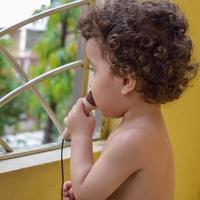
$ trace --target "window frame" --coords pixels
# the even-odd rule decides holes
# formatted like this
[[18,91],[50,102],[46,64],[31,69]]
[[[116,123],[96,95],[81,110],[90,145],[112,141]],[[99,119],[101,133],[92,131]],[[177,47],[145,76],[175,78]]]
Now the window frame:
[[[77,58],[84,57],[83,60],[77,60],[73,63],[69,63],[65,65],[58,67],[50,71],[48,71],[37,77],[29,81],[27,74],[23,71],[21,67],[12,56],[4,47],[0,46],[0,50],[6,59],[20,76],[24,80],[24,84],[20,86],[4,96],[0,100],[0,107],[8,102],[19,94],[23,91],[28,89],[33,91],[33,93],[39,93],[35,87],[39,82],[45,79],[60,73],[65,70],[73,69],[77,70],[75,74],[75,90],[79,88],[77,87],[82,83],[81,91],[73,91],[74,93],[74,97],[73,102],[81,96],[85,96],[87,92],[88,88],[89,67],[89,63],[88,59],[84,56],[83,49],[77,53]],[[95,4],[95,0],[78,0],[76,1],[70,2],[60,6],[46,10],[40,13],[34,15],[29,18],[22,21],[14,25],[4,29],[0,31],[0,38],[7,34],[17,30],[22,27],[28,24],[38,20],[42,18],[59,12],[66,11],[72,8],[80,6],[81,10],[81,12],[91,8]],[[2,145],[6,152],[1,154],[0,155],[0,161],[8,159],[30,155],[59,149],[61,145],[61,142],[56,142],[43,145],[40,147],[34,147],[26,149],[21,149],[13,151],[5,141],[1,141],[0,145]],[[38,95],[38,99],[44,109],[46,105],[46,112],[51,118],[59,133],[61,134],[64,129],[57,119],[55,115],[51,110],[49,106],[45,101],[42,96]],[[101,125],[101,129],[100,138],[94,138],[93,141],[104,139],[107,137],[106,132],[108,128],[108,123],[109,119],[102,118]],[[83,46],[83,39],[80,35],[79,44]],[[69,141],[65,143],[64,147],[70,147]],[[78,71],[78,66],[81,67]],[[70,67],[71,65],[76,67]],[[81,6],[86,6],[88,7],[82,7]]]

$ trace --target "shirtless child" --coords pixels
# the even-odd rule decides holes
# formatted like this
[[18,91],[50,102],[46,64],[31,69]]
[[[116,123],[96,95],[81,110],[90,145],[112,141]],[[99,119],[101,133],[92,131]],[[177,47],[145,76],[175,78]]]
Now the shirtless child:
[[102,7],[95,8],[85,17],[79,20],[78,27],[86,41],[86,53],[92,67],[93,75],[91,86],[91,90],[96,104],[103,116],[122,119],[117,127],[112,132],[106,142],[99,159],[94,164],[92,148],[92,136],[95,125],[94,115],[86,116],[84,112],[82,99],[79,99],[65,119],[65,123],[70,133],[71,139],[71,160],[70,165],[71,181],[65,182],[63,193],[64,199],[93,200],[174,200],[174,166],[172,149],[162,115],[160,105],[178,99],[192,78],[196,75],[197,65],[191,63],[192,42],[186,32],[187,28],[187,21],[178,7],[168,1],[111,0],[106,2]]

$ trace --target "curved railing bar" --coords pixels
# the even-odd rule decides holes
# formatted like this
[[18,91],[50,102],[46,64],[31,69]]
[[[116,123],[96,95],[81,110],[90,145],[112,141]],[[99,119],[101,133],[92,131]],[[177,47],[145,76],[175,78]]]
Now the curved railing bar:
[[[33,85],[31,89],[31,90],[36,97],[40,103],[51,119],[58,130],[60,134],[62,134],[64,129],[57,119],[54,112],[53,112],[51,108],[39,92]],[[29,80],[27,75],[23,70],[22,68],[9,53],[4,47],[0,46],[0,50],[1,52],[9,62],[15,70],[20,76],[24,81],[24,82],[28,82]]]
[[[35,87],[32,87],[31,90],[36,97],[40,103],[51,119],[61,135],[64,129],[57,119],[54,112],[53,112],[51,108],[39,92]],[[29,82],[27,74],[24,72],[22,68],[9,53],[6,49],[1,46],[0,45],[0,50],[12,66],[19,75],[24,81],[25,82]]]
[[0,140],[0,145],[2,145],[2,147],[3,147],[5,151],[9,153],[9,152],[13,152],[13,150],[1,137]]
[[[8,102],[20,93],[27,88],[31,88],[30,89],[37,98],[40,103],[48,115],[51,119],[61,135],[64,129],[59,122],[56,117],[50,106],[49,106],[39,92],[34,86],[37,83],[49,77],[68,69],[75,68],[83,64],[83,61],[80,60],[57,68],[46,73],[29,81],[27,74],[25,73],[23,69],[7,51],[5,48],[0,46],[0,50],[7,59],[8,61],[15,70],[26,83],[20,87],[22,89],[17,88],[18,92],[15,93],[17,94],[13,94],[14,90],[10,93],[0,99],[0,107]],[[36,21],[41,18],[46,17],[59,12],[65,11],[74,7],[80,6],[86,4],[93,5],[93,0],[76,0],[78,1],[71,2],[64,5],[53,8],[47,10],[34,15],[29,18],[9,27],[0,30],[0,37],[1,37],[30,23]],[[6,152],[11,152],[13,151],[11,147],[2,139],[0,137],[0,144],[2,145]]]
[[56,68],[45,73],[29,81],[24,84],[13,90],[9,93],[0,99],[0,107],[1,107],[10,101],[25,90],[28,89],[33,86],[47,78],[48,78],[54,75],[62,72],[67,70],[74,69],[81,66],[84,63],[80,60],[73,62]]
[[27,75],[24,71],[22,67],[18,64],[11,54],[2,46],[0,44],[0,52],[4,55],[7,60],[15,70],[20,76],[23,81],[25,82],[29,81],[29,79]]
[[26,25],[44,17],[46,17],[59,12],[64,11],[65,11],[74,7],[85,5],[86,4],[91,2],[88,0],[78,0],[76,1],[75,1],[68,3],[64,5],[59,6],[55,8],[52,8],[47,10],[34,15],[29,18],[22,21],[16,24],[1,30],[0,31],[0,37],[1,37],[9,33]]

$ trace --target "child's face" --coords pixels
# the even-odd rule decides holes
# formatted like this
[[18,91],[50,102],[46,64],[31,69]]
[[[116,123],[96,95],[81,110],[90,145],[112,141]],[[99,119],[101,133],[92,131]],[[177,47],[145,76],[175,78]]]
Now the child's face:
[[90,83],[93,96],[94,99],[97,106],[100,110],[104,116],[111,117],[119,117],[123,114],[124,110],[123,111],[123,106],[120,106],[122,102],[120,102],[122,96],[120,91],[120,87],[122,80],[121,78],[114,76],[112,72],[109,67],[109,63],[102,57],[101,52],[97,45],[96,41],[93,39],[89,39],[86,44],[86,53],[92,67],[93,74],[92,76],[91,83]]

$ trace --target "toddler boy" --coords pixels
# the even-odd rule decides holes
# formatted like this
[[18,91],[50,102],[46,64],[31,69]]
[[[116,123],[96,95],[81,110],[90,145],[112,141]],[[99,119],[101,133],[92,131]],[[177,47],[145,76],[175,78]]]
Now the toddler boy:
[[104,117],[123,118],[118,126],[112,132],[106,142],[99,159],[94,164],[92,148],[92,135],[95,125],[95,119],[93,115],[85,116],[82,99],[79,99],[65,119],[65,123],[70,133],[71,139],[71,159],[70,166],[71,180],[64,184],[63,199],[92,200],[174,200],[174,166],[172,148],[161,112],[160,105],[178,99],[188,85],[189,81],[193,79],[197,71],[197,65],[191,63],[192,42],[186,32],[188,24],[183,14],[177,5],[166,0],[162,1],[150,0],[146,1],[134,0],[107,0],[103,6],[94,8],[89,14],[79,20],[78,27],[86,41],[86,54],[92,66],[93,76],[91,86],[91,90],[96,104]]

